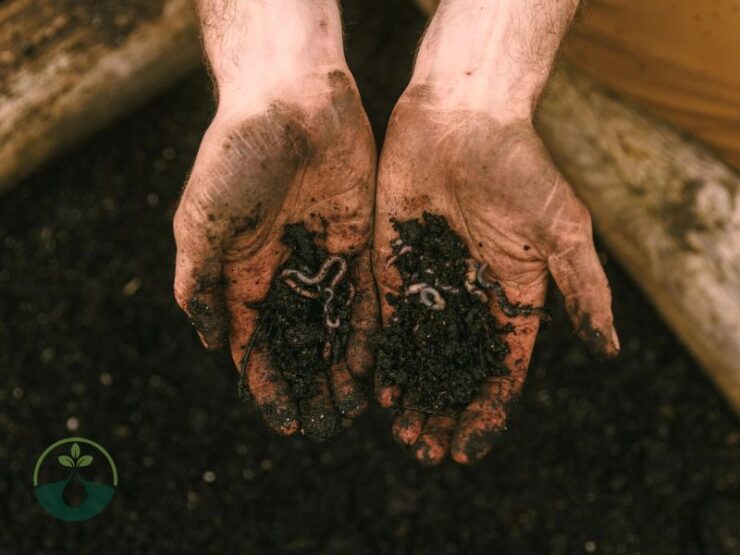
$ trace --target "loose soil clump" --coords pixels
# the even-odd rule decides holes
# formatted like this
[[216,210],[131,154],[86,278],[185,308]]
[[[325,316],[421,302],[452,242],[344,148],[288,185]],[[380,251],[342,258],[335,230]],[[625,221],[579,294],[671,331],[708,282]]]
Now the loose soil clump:
[[350,256],[331,255],[316,244],[317,234],[309,231],[303,223],[285,225],[281,242],[292,250],[289,258],[277,269],[266,298],[252,306],[259,311],[258,325],[247,349],[242,366],[244,371],[251,350],[266,345],[272,363],[282,374],[291,387],[293,395],[298,402],[311,398],[316,392],[316,376],[321,372],[328,372],[331,366],[344,359],[350,327],[350,311],[355,289],[349,278]]
[[388,294],[387,298],[395,310],[390,325],[380,332],[376,338],[377,366],[381,382],[385,385],[401,384],[410,405],[430,413],[444,413],[461,409],[471,401],[482,381],[489,377],[506,375],[508,371],[502,362],[509,349],[502,336],[510,329],[499,325],[489,311],[484,289],[493,288],[493,284],[483,280],[482,274],[485,268],[474,261],[463,241],[449,226],[444,217],[424,212],[423,220],[394,221],[393,225],[399,236],[392,244],[394,254],[386,263],[395,265],[402,279],[401,295]]

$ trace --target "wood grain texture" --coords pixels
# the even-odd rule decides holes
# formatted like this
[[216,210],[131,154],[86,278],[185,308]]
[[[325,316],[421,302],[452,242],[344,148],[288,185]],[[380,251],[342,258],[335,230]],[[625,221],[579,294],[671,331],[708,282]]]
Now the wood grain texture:
[[740,175],[722,162],[704,146],[681,134],[662,121],[601,90],[590,79],[563,65],[554,74],[538,111],[537,126],[555,160],[590,210],[597,230],[614,254],[736,409],[740,411]]
[[128,2],[96,2],[64,0],[8,0],[0,4],[0,193],[7,190],[47,160],[146,100],[198,65],[200,53],[196,22],[189,0],[132,0]]
[[[566,65],[560,65],[553,75],[538,110],[536,124],[553,157],[591,213],[596,228],[606,244],[724,394],[736,411],[740,413],[740,175],[702,145],[629,103],[602,90],[589,79]],[[430,14],[437,0],[415,0],[421,9]]]

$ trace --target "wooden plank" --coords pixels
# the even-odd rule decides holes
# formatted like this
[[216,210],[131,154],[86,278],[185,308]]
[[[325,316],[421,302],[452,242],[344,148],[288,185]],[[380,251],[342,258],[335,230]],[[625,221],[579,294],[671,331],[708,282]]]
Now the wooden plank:
[[[740,175],[699,143],[681,134],[666,123],[623,100],[607,93],[574,69],[561,64],[553,75],[537,112],[536,125],[555,160],[591,213],[596,228],[611,251],[640,287],[737,411],[740,413]],[[415,0],[427,14],[436,6],[436,0]]]
[[740,175],[713,155],[706,147],[682,135],[662,121],[613,96],[607,95],[590,80],[572,68],[560,67],[553,76],[538,112],[538,128],[551,153],[591,212],[596,228],[610,249],[736,409],[740,413]]
[[7,0],[0,3],[0,193],[7,190],[47,160],[146,100],[200,64],[200,53],[196,22],[189,0],[130,0],[104,3],[86,0]]

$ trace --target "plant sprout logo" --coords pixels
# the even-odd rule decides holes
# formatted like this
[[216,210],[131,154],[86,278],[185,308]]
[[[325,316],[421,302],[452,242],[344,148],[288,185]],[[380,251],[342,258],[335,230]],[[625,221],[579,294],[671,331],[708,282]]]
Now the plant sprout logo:
[[[35,497],[44,509],[56,518],[66,521],[81,521],[89,519],[102,512],[112,499],[118,482],[117,469],[108,452],[100,445],[90,440],[78,436],[61,440],[48,447],[42,454],[37,461],[33,477],[33,482]],[[95,481],[83,479],[83,474],[89,477],[94,475]],[[47,479],[40,482],[39,477],[41,472]]]

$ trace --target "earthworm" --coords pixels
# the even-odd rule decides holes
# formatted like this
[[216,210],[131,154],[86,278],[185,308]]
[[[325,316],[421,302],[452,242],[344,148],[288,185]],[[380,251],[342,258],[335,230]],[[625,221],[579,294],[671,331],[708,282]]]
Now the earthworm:
[[349,283],[348,286],[348,295],[346,303],[346,306],[350,306],[354,298],[355,294],[355,288],[353,284]]
[[409,286],[406,291],[406,295],[412,295],[420,293],[423,289],[427,288],[429,286],[424,282],[420,282]]
[[[245,352],[240,362],[240,377],[238,387],[238,396],[241,401],[246,401],[250,399],[251,395],[248,386],[247,368],[250,355],[261,333],[263,321],[259,321],[250,338],[245,349]],[[270,327],[266,335],[269,336],[272,331]]]
[[329,306],[334,297],[334,292],[332,288],[326,288],[325,287],[324,292],[328,294],[325,302],[323,306],[323,310],[325,314],[329,312]]
[[440,293],[435,289],[431,287],[426,287],[420,291],[420,299],[423,304],[433,310],[439,311],[444,309],[446,306],[446,302]]
[[464,286],[467,292],[476,297],[482,304],[487,304],[488,299],[485,293],[475,285],[477,274],[477,266],[475,260],[468,258],[466,261],[467,270],[466,271],[466,279],[464,283]]
[[466,261],[466,282],[472,284],[476,283],[478,270],[475,260],[469,257]]
[[485,289],[489,289],[493,291],[497,299],[499,305],[502,311],[505,315],[510,317],[521,316],[528,316],[534,314],[538,315],[543,321],[543,323],[550,323],[551,317],[543,307],[535,307],[531,305],[518,303],[513,303],[509,301],[502,287],[498,281],[494,281],[490,282],[486,281],[483,275],[488,265],[483,263],[478,269],[476,275],[476,279],[478,284]]
[[408,245],[401,247],[398,253],[388,258],[385,268],[388,268],[394,263],[402,256],[413,251],[412,247]]
[[466,290],[470,294],[475,296],[480,301],[485,304],[489,301],[485,293],[480,289],[475,286],[473,282],[466,281],[464,285]]
[[328,338],[325,342],[322,354],[322,356],[324,360],[328,359],[331,355],[332,351],[332,346],[331,342]]
[[435,282],[435,287],[445,292],[453,294],[458,294],[459,292],[459,288],[452,286],[440,283],[437,279]]
[[286,278],[295,278],[307,285],[318,285],[325,279],[331,266],[338,262],[340,263],[339,280],[335,277],[332,283],[337,279],[337,283],[343,277],[346,272],[347,266],[346,260],[339,256],[329,256],[324,262],[315,276],[311,277],[306,275],[298,270],[292,269],[286,269],[281,273],[281,277]]
[[298,294],[303,297],[311,299],[318,299],[320,295],[318,291],[314,291],[300,287],[292,278],[288,277],[284,279],[285,284],[293,290]]
[[348,264],[346,260],[340,257],[331,257],[335,262],[339,262],[340,269],[330,283],[330,288],[335,289],[342,280],[346,274],[348,269]]

